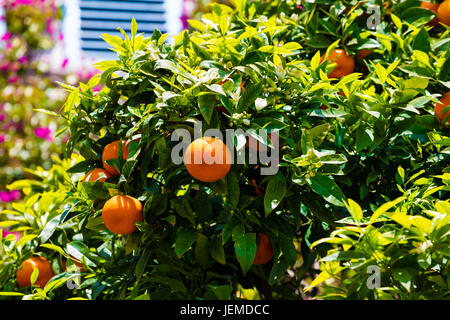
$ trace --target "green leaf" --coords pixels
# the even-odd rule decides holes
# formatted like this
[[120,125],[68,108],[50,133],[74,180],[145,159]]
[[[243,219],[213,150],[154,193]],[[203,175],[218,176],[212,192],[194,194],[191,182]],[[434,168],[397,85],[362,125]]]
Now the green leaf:
[[402,28],[402,23],[401,19],[396,16],[397,15],[391,14],[391,18],[394,23],[399,30],[403,29]]
[[450,50],[447,50],[445,57],[445,60],[442,65],[441,69],[439,73],[438,79],[442,81],[446,81],[450,80]]
[[101,161],[99,160],[87,160],[79,162],[67,170],[68,173],[78,173],[83,172],[87,173],[87,172],[99,167],[100,165],[101,167]]
[[286,270],[288,269],[289,265],[287,261],[284,256],[281,256],[279,260],[278,258],[274,263],[269,275],[269,285],[273,285],[282,279],[285,274],[286,274]]
[[239,202],[240,194],[240,190],[239,181],[236,172],[232,171],[230,171],[227,176],[227,186],[228,190],[226,202],[228,204],[232,207],[230,208],[236,208]]
[[219,300],[229,300],[231,296],[232,292],[232,286],[228,285],[217,286],[209,284],[208,287],[216,296]]
[[344,203],[346,206],[350,214],[357,223],[359,223],[361,220],[363,216],[363,212],[361,208],[358,203],[357,203],[351,199],[348,199],[347,203]]
[[44,228],[41,232],[39,236],[41,244],[47,242],[54,233],[55,232],[57,227],[59,226],[60,222],[61,215],[59,215],[55,217],[46,224]]
[[191,27],[198,30],[202,32],[206,31],[206,26],[201,22],[197,20],[189,19],[187,21]]
[[314,147],[314,148],[318,148],[322,143],[326,137],[330,129],[330,125],[331,124],[327,123],[325,124],[319,125],[309,130],[309,135],[313,143]]
[[52,244],[47,243],[45,244],[41,244],[40,246],[57,252],[63,256],[67,258],[69,257],[64,250],[64,249],[59,246]]
[[34,267],[31,275],[30,276],[30,281],[32,286],[34,285],[39,275],[39,269],[36,267]]
[[214,95],[206,94],[198,96],[199,109],[203,117],[209,126],[211,119],[211,117],[216,107],[216,105],[215,100],[216,100]]
[[175,252],[180,259],[190,248],[197,239],[197,233],[195,230],[191,229],[184,229],[179,232],[178,231],[177,237],[175,243]]
[[72,241],[66,245],[66,250],[67,254],[80,261],[85,260],[87,265],[93,267],[97,266],[95,265],[97,264],[93,261],[98,261],[98,257],[93,253],[92,253],[87,245],[80,241]]
[[370,128],[365,127],[361,126],[362,127],[359,127],[356,133],[356,147],[357,151],[361,151],[366,148],[372,145],[374,141],[374,134]]
[[428,32],[424,29],[426,28],[421,28],[419,32],[417,34],[415,38],[412,46],[413,50],[421,50],[425,52],[430,52],[431,50],[430,38]]
[[392,201],[385,203],[378,208],[373,214],[370,219],[370,223],[371,223],[375,222],[378,217],[385,213],[390,209],[394,207],[399,203],[405,200],[407,198],[405,197],[400,197]]
[[281,202],[285,196],[287,189],[286,179],[282,173],[278,171],[278,174],[272,177],[269,181],[264,198],[264,207],[266,216],[270,214]]
[[197,236],[195,251],[196,262],[203,266],[207,266],[209,257],[208,252],[208,244],[209,242],[207,237],[200,233],[198,233]]
[[188,219],[193,225],[195,222],[194,213],[191,208],[187,198],[183,197],[182,199],[178,198],[175,198],[171,200],[171,202],[177,213],[182,217]]
[[330,177],[322,175],[317,175],[306,180],[308,184],[312,190],[321,196],[327,201],[335,205],[339,206],[344,207],[345,196],[340,188]]
[[30,241],[36,238],[38,236],[34,234],[23,235],[18,241],[17,240],[16,247],[20,247],[24,245]]
[[395,279],[399,281],[402,286],[410,293],[412,281],[411,277],[409,273],[406,269],[394,269],[392,272],[393,275]]
[[131,27],[130,27],[132,36],[134,39],[137,33],[137,23],[134,17],[133,16],[131,23]]
[[224,249],[220,237],[219,237],[214,240],[210,241],[211,244],[209,248],[209,252],[212,258],[222,265],[226,265],[226,258]]
[[24,293],[16,292],[0,292],[0,296],[22,296],[26,295]]
[[235,247],[236,257],[241,267],[242,271],[244,275],[246,274],[253,264],[257,249],[256,240],[256,233],[245,233],[247,234],[242,234],[233,238],[235,242],[234,247]]

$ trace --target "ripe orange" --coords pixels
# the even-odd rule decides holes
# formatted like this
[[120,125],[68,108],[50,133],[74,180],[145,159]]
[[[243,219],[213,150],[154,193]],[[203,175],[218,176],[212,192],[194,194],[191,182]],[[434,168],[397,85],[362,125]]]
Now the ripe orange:
[[[104,169],[114,176],[118,176],[119,172],[112,166],[106,163],[106,160],[109,160],[118,159],[119,149],[119,140],[117,140],[105,146],[104,150],[103,151],[102,158]],[[124,141],[122,141],[122,156],[125,161],[128,157],[129,150],[128,149],[128,143]]]
[[38,256],[34,256],[24,261],[21,265],[20,269],[18,269],[16,274],[17,280],[19,287],[26,287],[31,286],[31,282],[30,278],[35,268],[39,270],[38,276],[34,284],[38,286],[43,289],[47,283],[55,274],[52,269],[50,262],[46,258]]
[[368,49],[362,49],[359,51],[358,52],[355,57],[357,60],[361,60],[365,58],[374,52]]
[[184,157],[184,161],[187,169],[191,176],[196,179],[203,182],[215,182],[225,177],[231,169],[231,164],[232,160],[231,156],[231,152],[227,146],[219,139],[211,137],[204,137],[196,140],[191,143],[186,150]]
[[273,255],[273,248],[270,240],[268,236],[265,234],[260,233],[259,236],[259,245],[254,259],[253,264],[258,265],[264,264],[268,262],[272,259]]
[[118,195],[106,201],[103,207],[102,216],[103,221],[108,230],[117,234],[130,234],[136,230],[135,222],[143,220],[143,208],[140,201],[128,195]]
[[437,13],[439,20],[439,21],[448,26],[450,26],[450,0],[446,0],[440,4],[438,10],[437,9]]
[[440,122],[444,121],[445,118],[447,118],[446,123],[449,124],[450,124],[450,109],[448,112],[447,110],[444,116],[443,114],[444,110],[443,109],[449,106],[450,106],[450,92],[445,93],[441,99],[440,98],[440,103],[437,103],[434,108],[434,110]]
[[[336,63],[335,68],[327,75],[331,78],[340,78],[344,76],[348,75],[354,72],[355,66],[355,62],[353,57],[348,55],[343,49],[334,49],[327,59],[331,63]],[[324,60],[324,56],[322,56],[322,61]]]
[[96,168],[87,173],[83,180],[84,181],[92,182],[97,181],[104,182],[109,178],[113,176],[107,171],[103,169],[97,168]]

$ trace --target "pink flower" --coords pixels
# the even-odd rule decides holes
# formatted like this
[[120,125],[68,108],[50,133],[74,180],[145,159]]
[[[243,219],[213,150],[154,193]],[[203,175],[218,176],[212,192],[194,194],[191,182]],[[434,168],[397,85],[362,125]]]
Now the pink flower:
[[16,75],[13,75],[9,77],[8,80],[9,83],[16,83],[19,79],[20,78]]
[[44,139],[48,141],[52,141],[53,139],[51,136],[51,129],[47,127],[44,127],[40,128],[36,128],[34,132],[37,137],[41,139]]
[[22,64],[26,63],[28,60],[29,59],[25,56],[22,56],[22,57],[18,59],[18,63],[19,62]]
[[11,200],[10,193],[7,191],[0,191],[0,200],[5,203],[11,202]]
[[21,196],[21,192],[18,190],[14,190],[10,191],[10,197],[12,201],[17,201]]
[[0,71],[6,72],[7,70],[8,72],[9,67],[9,63],[8,62],[4,62],[0,64]]
[[29,5],[33,4],[33,0],[15,0],[13,4],[14,5]]
[[7,130],[13,129],[17,131],[22,129],[24,126],[24,122],[22,122],[16,121],[18,122],[12,121],[8,121],[2,126],[2,130],[6,131]]
[[9,235],[12,234],[16,237],[16,241],[17,241],[21,238],[21,234],[17,232],[11,232],[6,229],[0,229],[0,234],[2,238],[4,238]]
[[9,192],[7,191],[1,191],[0,194],[0,199],[1,201],[6,203],[20,199],[21,195],[21,192],[18,190],[13,190]]
[[64,36],[62,32],[60,32],[59,35],[59,40],[62,41],[64,40]]
[[2,134],[0,134],[0,144],[4,142],[5,142],[6,139],[6,135]]
[[67,58],[65,58],[62,63],[61,68],[65,68],[67,65],[69,61],[69,59]]
[[9,32],[5,32],[1,38],[1,40],[2,40],[6,41],[11,39],[11,33]]
[[46,21],[47,27],[46,26],[47,33],[52,34],[55,32],[55,27],[54,29],[53,21],[51,19],[47,19],[47,23]]
[[4,114],[0,114],[0,122],[3,122],[5,119],[5,115]]
[[303,11],[305,11],[305,8],[303,6],[299,5],[296,6]]

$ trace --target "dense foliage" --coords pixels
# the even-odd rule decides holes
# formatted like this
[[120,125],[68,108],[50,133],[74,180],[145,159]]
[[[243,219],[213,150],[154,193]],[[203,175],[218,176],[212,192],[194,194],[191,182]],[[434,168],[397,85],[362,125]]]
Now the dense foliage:
[[[76,87],[64,86],[70,93],[62,111],[70,138],[65,146],[64,160],[59,160],[49,172],[39,169],[32,172],[41,180],[20,180],[8,186],[26,193],[25,202],[13,204],[13,210],[3,211],[11,218],[3,223],[26,234],[17,242],[12,234],[4,238],[0,287],[6,296],[25,294],[25,298],[150,299],[234,299],[239,289],[247,299],[295,299],[313,296],[334,299],[448,299],[449,295],[449,156],[450,138],[443,122],[435,116],[434,106],[450,88],[450,28],[443,23],[435,27],[428,24],[437,14],[420,7],[421,1],[328,1],[302,2],[285,0],[259,1],[236,0],[233,7],[217,4],[199,20],[189,20],[192,30],[179,33],[171,45],[157,29],[149,39],[138,33],[136,21],[131,22],[131,37],[122,31],[122,37],[103,35],[118,58],[95,65],[102,72]],[[259,129],[279,136],[279,171],[274,175],[261,175],[260,169],[268,164],[235,163],[225,178],[209,184],[193,179],[183,164],[175,164],[170,157],[178,142],[173,140],[174,129],[187,129],[193,136],[196,123],[202,122],[202,129],[235,129],[234,148],[246,150],[249,137],[274,150],[276,140]],[[102,208],[106,201],[119,194],[131,195],[142,203],[144,221],[135,222],[138,230],[125,236],[109,232],[102,220]],[[33,255],[45,256],[52,264],[56,276],[43,288],[18,288],[14,275],[22,262]],[[122,143],[116,160],[107,161],[121,173],[103,181],[84,181],[84,176],[93,169],[106,167],[101,155],[106,146],[119,139],[128,142],[127,157]],[[338,47],[354,58],[363,50],[370,50],[369,55],[354,60],[354,70],[336,79],[327,77],[337,64],[327,59]],[[253,265],[261,233],[268,235],[273,247],[273,259],[264,265]],[[381,286],[370,288],[368,266],[378,267],[381,273]],[[366,22],[378,11],[379,23],[371,30]],[[80,286],[73,283],[78,276],[75,270],[82,271]],[[93,93],[99,82],[103,89]]]

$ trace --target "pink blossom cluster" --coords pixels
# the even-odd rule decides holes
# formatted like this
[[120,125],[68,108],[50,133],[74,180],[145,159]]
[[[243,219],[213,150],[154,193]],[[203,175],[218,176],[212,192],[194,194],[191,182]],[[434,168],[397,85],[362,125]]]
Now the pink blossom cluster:
[[0,201],[4,203],[6,203],[16,201],[21,198],[21,192],[18,190],[13,190],[11,191],[0,191]]
[[6,229],[0,229],[0,238],[4,238],[9,235],[11,234],[15,236],[16,237],[16,241],[20,239],[22,235],[20,234],[22,233],[16,232],[12,232]]
[[53,141],[52,132],[52,130],[48,127],[39,127],[34,130],[36,137],[49,141]]
[[56,6],[55,1],[53,0],[0,0],[0,5],[4,7],[9,7],[14,8],[18,6],[30,5],[37,6],[45,6],[49,5],[52,6]]
[[192,16],[195,6],[195,1],[193,0],[184,0],[183,4],[182,13],[181,17],[180,17],[182,25],[182,29],[184,30],[189,28],[188,20],[192,18]]

